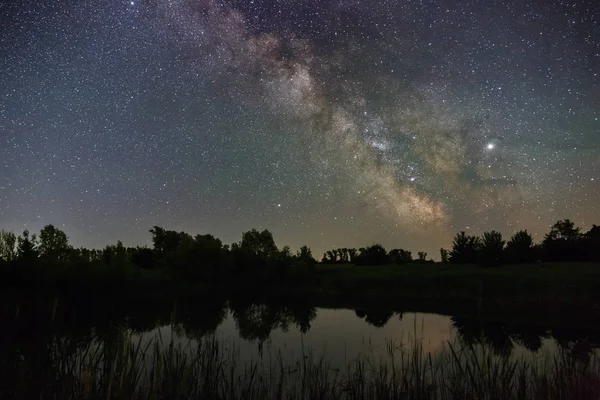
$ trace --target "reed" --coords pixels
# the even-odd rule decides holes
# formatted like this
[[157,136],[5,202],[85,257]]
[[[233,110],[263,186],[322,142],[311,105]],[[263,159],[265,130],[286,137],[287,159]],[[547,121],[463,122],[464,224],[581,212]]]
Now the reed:
[[582,359],[564,350],[537,358],[527,359],[498,355],[484,345],[464,346],[459,342],[446,343],[442,350],[433,354],[426,351],[416,335],[403,342],[387,341],[385,355],[377,355],[372,351],[340,366],[333,365],[326,356],[304,348],[298,358],[291,361],[267,343],[262,357],[248,362],[241,362],[240,352],[234,343],[222,341],[209,337],[198,340],[176,341],[176,335],[166,342],[160,332],[151,338],[133,334],[129,329],[117,330],[110,338],[92,340],[83,345],[61,338],[52,337],[38,349],[38,354],[25,356],[3,352],[4,360],[9,363],[0,370],[2,398],[119,399],[345,399],[595,399],[600,398],[600,365],[597,355],[590,354]]

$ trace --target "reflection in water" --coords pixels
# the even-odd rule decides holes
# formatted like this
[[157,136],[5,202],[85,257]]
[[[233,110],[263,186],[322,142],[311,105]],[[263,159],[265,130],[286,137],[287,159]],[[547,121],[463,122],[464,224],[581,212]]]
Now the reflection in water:
[[[369,324],[379,328],[383,327],[387,324],[394,314],[394,312],[377,310],[368,310],[356,309],[355,312],[356,316],[365,320]],[[402,319],[402,313],[399,314],[400,319]]]
[[557,329],[482,321],[475,319],[418,314],[403,314],[388,310],[368,309],[345,310],[319,309],[312,305],[303,303],[257,303],[238,300],[230,301],[214,299],[181,301],[176,304],[142,302],[129,308],[79,304],[75,307],[58,306],[52,303],[20,303],[11,307],[7,301],[1,311],[0,318],[3,328],[0,332],[1,343],[11,343],[11,349],[3,348],[1,357],[12,357],[16,354],[25,357],[34,357],[54,337],[69,337],[69,349],[81,349],[93,340],[116,342],[123,328],[129,329],[134,335],[155,331],[157,326],[171,326],[176,336],[196,340],[215,334],[246,342],[249,349],[253,343],[269,342],[277,347],[298,348],[304,344],[320,349],[326,348],[336,358],[352,359],[355,355],[365,351],[365,339],[370,348],[384,352],[385,339],[404,341],[407,333],[423,341],[426,351],[434,351],[455,338],[466,346],[485,345],[499,356],[509,356],[517,351],[539,352],[550,344],[565,350],[584,360],[599,347],[600,342],[598,332]]
[[[500,359],[518,356],[527,350],[541,354],[543,349],[559,351],[588,365],[598,346],[598,334],[592,331],[559,330],[481,321],[473,319],[426,314],[402,313],[373,309],[319,309],[307,304],[270,304],[209,299],[203,301],[191,301],[174,304],[151,304],[142,302],[136,307],[125,309],[119,305],[99,307],[88,304],[71,308],[50,303],[5,303],[0,309],[0,318],[3,328],[0,333],[0,389],[2,398],[14,398],[16,393],[25,394],[31,388],[47,387],[47,382],[62,382],[71,375],[84,374],[91,366],[84,360],[100,348],[100,356],[95,358],[94,371],[107,371],[121,361],[128,342],[145,343],[139,334],[161,331],[166,350],[173,339],[199,344],[208,342],[208,350],[220,352],[234,347],[241,352],[241,360],[263,360],[263,344],[291,364],[304,359],[309,348],[319,350],[332,362],[331,369],[354,364],[364,356],[389,360],[390,349],[408,357],[428,355],[445,360],[440,366],[452,361],[448,356],[448,342],[485,349]],[[159,349],[163,342],[154,342],[150,349]],[[237,345],[229,347],[228,335]],[[149,361],[148,371],[154,366],[155,359]],[[194,352],[200,345],[184,351]],[[449,381],[455,382],[454,377],[448,376]]]
[[289,306],[283,305],[272,305],[251,303],[231,302],[231,311],[237,327],[239,335],[242,339],[252,341],[257,340],[261,342],[266,340],[270,337],[272,330],[279,329],[287,333],[289,326],[293,324],[300,332],[305,333],[310,329],[312,320],[316,319],[316,309],[310,306],[294,305]]

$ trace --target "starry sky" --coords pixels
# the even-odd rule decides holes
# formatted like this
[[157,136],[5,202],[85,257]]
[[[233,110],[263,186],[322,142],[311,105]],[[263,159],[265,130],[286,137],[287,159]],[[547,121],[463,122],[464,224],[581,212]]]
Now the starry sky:
[[479,232],[494,229],[507,234],[525,228],[541,237],[557,219],[570,218],[585,229],[600,221],[600,4],[595,1],[492,0],[488,1],[396,0],[39,0],[0,2],[0,226],[19,233],[24,227],[36,231],[49,222],[65,230],[75,246],[100,247],[122,239],[126,245],[149,244],[152,225],[195,233],[213,233],[227,243],[240,240],[242,232],[255,227],[271,229],[279,246],[308,244],[317,255],[332,247],[359,247],[377,242],[439,257],[439,247],[449,247],[455,231]]

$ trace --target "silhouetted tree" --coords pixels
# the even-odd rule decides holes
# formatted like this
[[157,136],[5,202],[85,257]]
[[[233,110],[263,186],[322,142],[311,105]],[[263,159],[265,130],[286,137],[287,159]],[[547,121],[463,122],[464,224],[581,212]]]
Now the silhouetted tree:
[[379,244],[375,244],[365,248],[360,248],[360,254],[356,258],[355,264],[359,265],[381,265],[388,264],[390,261],[388,257],[387,252],[383,246]]
[[28,262],[35,260],[39,254],[37,248],[37,238],[35,234],[30,237],[28,230],[24,230],[22,234],[18,239],[18,247],[17,251],[18,255],[18,259]]
[[408,251],[401,249],[394,249],[389,252],[388,256],[391,262],[398,264],[410,263],[413,261],[412,254],[410,251]]
[[349,249],[347,248],[341,248],[337,250],[337,252],[338,256],[341,263],[348,263],[350,262],[349,253]]
[[322,261],[324,263],[335,263],[337,260],[337,254],[332,251],[333,250],[329,250],[324,253]]
[[514,263],[524,263],[531,262],[535,260],[533,237],[525,230],[521,230],[513,235],[507,243],[505,253],[508,261]]
[[57,263],[64,262],[70,250],[67,236],[65,232],[50,224],[43,227],[39,235],[39,243],[38,250],[41,257],[50,262],[59,262]]
[[348,250],[349,260],[352,263],[356,262],[355,261],[356,256],[357,258],[358,250],[355,248],[349,248]]
[[16,247],[17,239],[14,233],[3,230],[0,233],[0,260],[8,261],[9,262],[15,260],[17,257],[17,251]]
[[574,222],[568,219],[558,221],[551,227],[551,231],[546,235],[546,239],[552,240],[556,240],[561,239],[573,241],[579,239],[581,236],[581,229],[575,226]]
[[589,261],[600,261],[600,226],[594,225],[589,231],[584,234],[585,242],[585,247],[586,259]]
[[357,250],[352,248],[341,248],[329,250],[325,252],[322,259],[322,263],[349,263],[354,262],[357,254]]
[[313,264],[316,262],[312,255],[312,251],[311,250],[308,246],[304,245],[303,245],[297,253],[296,256],[299,260],[308,264]]
[[183,237],[178,247],[174,259],[169,262],[169,267],[177,269],[176,273],[185,278],[198,279],[216,279],[222,277],[226,272],[229,267],[229,260],[228,255],[220,239],[216,238],[210,234],[199,235],[192,238]]
[[556,222],[551,228],[550,232],[546,234],[542,244],[543,245],[544,257],[547,261],[571,261],[582,260],[584,257],[581,250],[582,238],[581,231],[570,219],[564,219]]
[[252,231],[244,232],[242,236],[241,247],[248,250],[260,258],[265,259],[273,255],[278,251],[272,233],[265,229],[261,232],[255,229],[250,230]]
[[481,264],[489,266],[494,265],[498,265],[502,263],[503,259],[503,255],[505,243],[500,232],[494,231],[484,232],[483,238],[479,252],[480,255],[479,260]]
[[151,269],[155,267],[156,261],[156,255],[153,250],[146,247],[137,247],[134,252],[130,255],[130,259],[133,264],[138,267],[144,269]]
[[417,253],[418,255],[418,260],[421,262],[426,262],[427,253],[422,251]]
[[456,235],[453,241],[453,246],[449,256],[450,262],[455,264],[476,263],[478,252],[481,246],[481,241],[480,237],[467,235],[462,231]]
[[440,249],[441,262],[444,263],[448,263],[449,261],[449,252],[447,249],[441,248]]
[[168,253],[176,251],[178,246],[185,240],[190,241],[192,240],[192,237],[188,234],[184,232],[179,232],[167,230],[158,226],[154,226],[150,231],[152,234],[152,239],[155,251],[157,251],[162,257]]

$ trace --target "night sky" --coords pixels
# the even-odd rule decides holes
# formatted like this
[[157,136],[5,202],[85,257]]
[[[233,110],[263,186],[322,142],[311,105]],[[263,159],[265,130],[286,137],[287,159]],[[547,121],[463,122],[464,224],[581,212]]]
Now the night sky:
[[279,246],[309,244],[317,256],[330,247],[359,247],[377,242],[439,257],[438,248],[449,247],[455,231],[474,233],[495,229],[507,234],[526,227],[540,238],[557,219],[570,218],[585,229],[600,221],[600,1],[462,1],[322,0],[68,0],[0,1],[0,227],[20,233],[24,227],[36,231],[49,222],[66,231],[75,246],[99,247],[121,240],[127,245],[149,244],[152,225],[194,233],[213,233],[227,243],[241,240],[241,233],[254,227],[271,229]]

